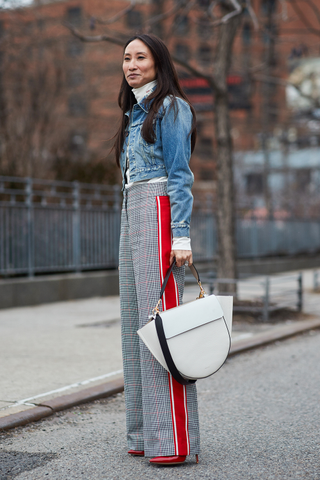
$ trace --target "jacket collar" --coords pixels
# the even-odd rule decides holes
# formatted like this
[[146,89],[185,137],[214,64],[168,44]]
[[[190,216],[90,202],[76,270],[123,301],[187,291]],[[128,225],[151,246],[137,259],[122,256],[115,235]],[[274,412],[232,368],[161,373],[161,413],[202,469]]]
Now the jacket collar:
[[[146,113],[150,112],[149,111],[149,106],[147,106],[145,102],[146,100],[155,89],[156,88],[156,84],[152,89],[150,94],[144,96],[142,100],[138,103],[134,104],[133,109],[137,106],[138,107],[139,107]],[[129,110],[124,114],[127,115],[129,118],[130,116],[130,112]]]

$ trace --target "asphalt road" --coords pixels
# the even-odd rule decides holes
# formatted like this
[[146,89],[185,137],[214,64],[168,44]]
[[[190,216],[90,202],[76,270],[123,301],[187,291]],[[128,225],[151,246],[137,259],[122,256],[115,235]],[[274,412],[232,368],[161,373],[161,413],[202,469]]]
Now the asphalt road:
[[199,465],[195,464],[194,458],[190,457],[186,463],[178,467],[156,467],[149,464],[147,459],[127,456],[125,439],[125,415],[123,394],[92,404],[66,411],[34,424],[1,434],[0,467],[0,479],[39,480],[49,479],[60,480],[86,479],[98,480],[167,479],[254,480],[278,480],[320,479],[320,331],[313,332],[231,358],[216,375],[198,383],[202,446]]

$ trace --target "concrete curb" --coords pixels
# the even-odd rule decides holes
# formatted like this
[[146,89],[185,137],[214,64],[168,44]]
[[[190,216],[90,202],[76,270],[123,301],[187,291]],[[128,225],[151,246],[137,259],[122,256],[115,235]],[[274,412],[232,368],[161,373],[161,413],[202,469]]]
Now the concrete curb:
[[280,327],[276,327],[267,331],[239,341],[235,341],[228,356],[232,356],[246,351],[252,349],[257,348],[261,346],[266,345],[278,340],[282,340],[296,335],[310,330],[320,328],[320,318],[316,318],[316,319],[299,321]]
[[[124,390],[123,378],[100,385],[82,390],[75,393],[55,398],[29,410],[17,413],[0,418],[0,430],[7,430],[34,422],[49,416],[55,413],[72,407],[91,402],[100,399],[109,397]],[[285,339],[310,330],[320,328],[320,318],[296,322],[282,327],[276,327],[263,333],[255,335],[246,339],[235,341],[228,356],[231,356],[272,343],[276,341]]]
[[102,270],[104,271],[73,273],[68,273],[36,276],[31,278],[27,277],[18,278],[0,279],[0,309],[5,309],[29,306],[87,298],[119,295],[119,285],[118,270]]
[[124,388],[123,378],[100,385],[82,390],[75,393],[55,398],[29,410],[17,413],[0,418],[0,430],[7,430],[33,422],[49,416],[57,412],[76,406],[94,401],[102,398],[106,398],[115,394],[122,392]]

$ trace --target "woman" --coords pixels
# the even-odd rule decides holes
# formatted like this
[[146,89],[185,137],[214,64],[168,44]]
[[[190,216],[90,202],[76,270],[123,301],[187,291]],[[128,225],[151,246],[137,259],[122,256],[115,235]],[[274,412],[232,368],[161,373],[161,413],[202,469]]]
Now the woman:
[[189,229],[193,198],[191,192],[193,175],[189,167],[189,161],[196,139],[195,113],[182,90],[168,50],[160,39],[152,35],[136,35],[128,41],[124,49],[123,66],[123,79],[119,95],[119,105],[123,113],[121,126],[116,136],[115,147],[117,162],[122,171],[124,196],[121,221],[120,256],[119,267],[122,334],[127,430],[129,454],[150,457],[153,464],[183,464],[187,455],[194,454],[198,460],[199,446],[199,431],[196,386],[181,386],[155,359],[136,333],[147,321],[158,300],[162,282],[166,272],[175,257],[176,265],[166,288],[162,305],[163,310],[177,306],[182,299],[184,284],[184,265],[192,262]]

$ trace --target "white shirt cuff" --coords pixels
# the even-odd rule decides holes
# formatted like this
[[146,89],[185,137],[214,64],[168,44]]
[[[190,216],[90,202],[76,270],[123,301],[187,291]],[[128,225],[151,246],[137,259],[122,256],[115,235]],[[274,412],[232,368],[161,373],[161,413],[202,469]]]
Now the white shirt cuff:
[[188,237],[174,237],[172,243],[172,250],[190,250],[191,252],[191,239]]

